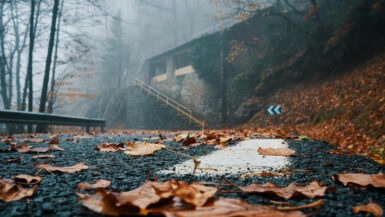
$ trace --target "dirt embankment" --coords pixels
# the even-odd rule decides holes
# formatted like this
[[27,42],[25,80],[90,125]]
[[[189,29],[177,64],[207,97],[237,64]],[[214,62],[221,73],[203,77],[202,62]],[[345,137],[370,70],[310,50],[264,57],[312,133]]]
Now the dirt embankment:
[[248,127],[265,127],[269,126],[278,127],[290,133],[291,132],[301,135],[305,135],[313,139],[318,139],[326,141],[344,150],[365,155],[384,164],[385,154],[385,52],[381,55],[377,56],[348,72],[329,80],[315,83],[298,84],[294,86],[277,91],[274,95],[266,98],[257,98],[251,99],[258,104],[267,105],[282,105],[283,114],[278,116],[268,116],[262,110],[255,114],[252,119],[248,122]]

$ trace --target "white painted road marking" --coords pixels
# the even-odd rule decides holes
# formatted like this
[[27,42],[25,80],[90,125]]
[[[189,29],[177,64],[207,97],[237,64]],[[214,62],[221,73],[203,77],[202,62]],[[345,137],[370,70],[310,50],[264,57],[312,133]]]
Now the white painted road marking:
[[[202,168],[196,171],[196,175],[210,175],[214,176],[230,174],[233,175],[245,173],[254,173],[266,171],[276,170],[280,168],[285,167],[289,164],[289,158],[280,156],[263,156],[258,153],[258,148],[287,148],[287,143],[281,139],[252,139],[250,140],[243,141],[233,146],[210,153],[209,155],[197,158],[197,160],[201,162],[198,168]],[[164,170],[160,171],[159,173],[166,174],[175,173],[181,175],[192,173],[194,166],[193,160],[189,160]]]

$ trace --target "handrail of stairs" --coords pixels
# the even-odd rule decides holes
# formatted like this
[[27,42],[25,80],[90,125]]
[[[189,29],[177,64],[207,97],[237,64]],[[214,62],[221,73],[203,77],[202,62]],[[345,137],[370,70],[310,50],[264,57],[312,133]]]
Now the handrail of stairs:
[[202,126],[202,130],[204,131],[205,124],[205,120],[200,120],[196,118],[192,115],[192,110],[181,104],[176,101],[175,100],[160,92],[151,86],[138,79],[132,79],[134,80],[134,84],[138,86],[143,90],[165,103],[177,111],[177,112],[182,114],[188,118],[189,118],[189,120],[194,122]]

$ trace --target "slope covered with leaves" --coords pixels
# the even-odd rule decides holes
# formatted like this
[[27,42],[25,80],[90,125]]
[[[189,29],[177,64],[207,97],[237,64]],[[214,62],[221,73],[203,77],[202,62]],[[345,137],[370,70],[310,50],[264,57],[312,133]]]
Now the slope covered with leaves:
[[262,127],[273,126],[300,135],[305,135],[313,139],[325,140],[341,149],[371,157],[379,162],[384,163],[385,153],[385,53],[370,60],[361,66],[353,69],[353,71],[326,81],[315,83],[298,84],[291,87],[279,90],[272,96],[268,98],[257,97],[249,100],[258,104],[267,105],[282,105],[283,114],[278,116],[270,116],[266,115],[264,109],[255,114],[248,124],[254,127]]

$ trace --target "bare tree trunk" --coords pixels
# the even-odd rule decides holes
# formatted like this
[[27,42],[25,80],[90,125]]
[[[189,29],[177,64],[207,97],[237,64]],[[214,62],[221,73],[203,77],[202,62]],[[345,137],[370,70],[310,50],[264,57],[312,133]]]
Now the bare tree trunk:
[[[26,108],[26,100],[28,89],[29,91],[29,96],[28,94],[29,100],[29,111],[32,111],[33,105],[32,106],[33,100],[33,90],[31,86],[32,86],[33,81],[32,74],[33,54],[34,44],[37,26],[40,13],[40,9],[41,1],[43,0],[39,0],[38,7],[36,15],[36,19],[34,16],[35,2],[35,0],[31,0],[31,14],[29,28],[30,28],[29,35],[30,40],[29,49],[29,54],[27,70],[27,74],[25,80],[21,110],[25,110]],[[32,5],[33,3],[33,7],[32,9]],[[35,18],[35,23],[34,21]],[[30,67],[30,72],[29,70]]]
[[4,4],[0,4],[0,47],[1,51],[0,64],[0,79],[1,95],[3,99],[4,107],[6,109],[10,109],[10,103],[8,97],[7,91],[6,74],[6,67],[7,63],[5,53],[4,39],[5,35],[5,29],[3,25],[3,14]]
[[[30,28],[29,39],[30,37],[29,50],[28,60],[27,73],[25,86],[24,95],[26,96],[27,85],[28,85],[29,93],[29,98],[28,111],[32,111],[33,109],[33,85],[32,80],[33,60],[33,54],[35,34],[34,29],[34,20],[35,4],[35,0],[31,0],[31,5],[30,24]],[[32,126],[30,123],[28,126],[28,133],[32,133]],[[25,108],[25,102],[23,105],[24,105]]]
[[[45,112],[47,100],[47,96],[49,79],[49,74],[51,66],[53,49],[55,40],[56,26],[58,11],[59,4],[59,0],[55,0],[53,9],[52,16],[51,26],[49,43],[48,47],[48,51],[46,61],[44,77],[43,82],[41,95],[40,102],[39,112]],[[39,126],[39,131],[41,132],[45,132],[47,128],[42,125]]]
[[21,108],[21,91],[20,78],[21,60],[21,56],[26,44],[27,34],[28,34],[29,22],[27,25],[26,30],[24,33],[22,44],[20,46],[20,38],[19,25],[18,16],[19,18],[18,7],[16,3],[13,8],[13,2],[11,3],[11,7],[12,19],[14,28],[15,36],[15,52],[17,53],[16,58],[16,69],[15,73],[16,85],[16,101],[17,109],[20,110]]
[[8,98],[10,109],[12,106],[13,90],[13,71],[14,53],[16,52],[13,52],[10,57],[8,69]]
[[51,85],[49,93],[48,106],[48,113],[52,113],[53,111],[53,105],[56,97],[55,96],[55,83],[56,67],[58,55],[59,36],[60,34],[60,27],[62,12],[63,10],[64,0],[62,0],[58,17],[58,21],[56,35],[55,51],[54,58],[53,66],[52,70]]

